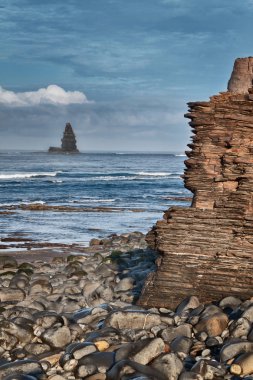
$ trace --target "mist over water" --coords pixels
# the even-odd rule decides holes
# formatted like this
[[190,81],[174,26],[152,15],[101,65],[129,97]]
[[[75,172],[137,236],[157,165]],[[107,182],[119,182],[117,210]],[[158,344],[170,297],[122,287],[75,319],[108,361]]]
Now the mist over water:
[[[1,152],[0,157],[0,211],[10,207],[14,207],[13,213],[7,214],[0,214],[0,231],[1,237],[19,233],[37,241],[86,244],[92,237],[104,237],[112,233],[123,233],[137,230],[146,233],[158,219],[162,218],[163,213],[170,205],[189,205],[179,198],[192,196],[184,187],[181,177],[183,173],[185,156],[170,154],[116,154],[111,153],[97,154],[59,155],[35,152]],[[53,206],[65,206],[67,211],[48,210],[44,211],[28,211],[17,208],[20,204],[25,205],[37,204]],[[84,211],[76,212],[78,208]]]

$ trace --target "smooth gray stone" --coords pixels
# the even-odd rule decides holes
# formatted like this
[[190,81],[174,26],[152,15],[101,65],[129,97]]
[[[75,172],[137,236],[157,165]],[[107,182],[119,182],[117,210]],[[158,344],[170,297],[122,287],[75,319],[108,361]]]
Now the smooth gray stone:
[[78,364],[76,370],[76,375],[80,377],[84,377],[88,375],[91,375],[97,372],[104,373],[114,364],[115,360],[115,356],[114,352],[98,352],[82,357],[78,362]]
[[118,283],[116,285],[114,289],[115,292],[127,291],[132,289],[134,286],[134,281],[132,277],[125,277]]
[[176,309],[176,313],[177,315],[181,315],[186,311],[193,310],[191,309],[196,309],[200,304],[198,298],[195,296],[189,296],[191,297],[186,298],[178,305]]
[[204,379],[219,377],[222,377],[227,373],[226,366],[214,360],[207,360],[201,359],[192,367],[191,371],[199,374],[204,377]]
[[207,305],[203,310],[201,314],[201,318],[210,317],[214,315],[222,313],[223,315],[223,310],[219,307],[215,305],[211,304],[209,305]]
[[59,327],[55,326],[48,329],[41,335],[41,339],[47,344],[54,348],[62,348],[69,344],[71,341],[71,336],[69,328],[67,326],[63,326]]
[[238,340],[227,343],[223,346],[220,352],[220,358],[221,362],[225,362],[228,360],[233,358],[242,353],[245,353],[253,351],[253,342]]
[[239,338],[248,336],[249,333],[251,329],[252,323],[247,319],[242,317],[235,321],[229,326],[230,336],[233,338]]
[[171,343],[173,339],[174,339],[179,336],[185,336],[189,338],[191,338],[192,334],[192,326],[189,324],[186,324],[186,323],[175,327],[171,326],[170,326],[162,331],[161,336],[165,342]]
[[130,359],[141,364],[145,365],[149,363],[165,351],[165,344],[161,338],[155,338],[148,341],[146,341],[146,345],[138,352],[130,355]]
[[140,364],[130,360],[122,360],[118,362],[107,372],[107,380],[113,380],[120,379],[120,373],[123,368],[127,366],[129,366],[137,372],[147,376],[151,379],[156,380],[166,380],[169,378],[159,371],[148,366]]
[[253,328],[252,328],[247,338],[249,340],[247,341],[253,342]]
[[157,325],[161,324],[161,319],[159,315],[147,312],[132,311],[126,312],[128,311],[115,311],[108,315],[108,316],[105,320],[105,326],[110,326],[119,329],[145,329],[147,330]]
[[151,367],[157,370],[162,373],[165,377],[166,375],[166,379],[173,380],[178,380],[178,376],[179,376],[183,369],[183,363],[175,353],[171,353],[167,354],[161,355],[157,358],[151,363]]
[[20,374],[16,373],[18,374],[13,374],[6,377],[1,380],[36,380],[39,378],[29,375],[24,375]]
[[182,336],[178,336],[172,341],[170,345],[172,353],[173,352],[182,352],[186,354],[189,354],[192,344],[192,339],[188,337]]
[[85,356],[95,352],[97,351],[96,347],[93,343],[89,342],[83,342],[81,343],[73,343],[66,347],[65,352],[61,357],[59,361],[61,367],[64,367],[65,363],[71,359],[73,358],[77,360],[78,360]]
[[233,296],[229,296],[224,298],[220,301],[219,306],[224,309],[224,308],[229,307],[233,309],[237,308],[242,302],[239,298]]
[[178,380],[204,380],[204,379],[201,375],[194,372],[184,372],[182,373],[181,373]]
[[253,323],[253,305],[252,305],[246,309],[241,316],[243,318],[245,318],[252,323]]
[[137,341],[138,342],[133,342],[125,344],[124,344],[116,351],[115,356],[115,361],[117,362],[125,359],[129,359],[129,356],[132,355],[132,356],[143,349],[151,340],[151,338],[147,339],[145,339]]
[[43,370],[40,363],[36,361],[30,360],[19,360],[21,361],[17,361],[13,362],[0,366],[0,379],[5,379],[3,378],[17,373],[20,374],[28,374],[36,377],[38,375],[43,374]]

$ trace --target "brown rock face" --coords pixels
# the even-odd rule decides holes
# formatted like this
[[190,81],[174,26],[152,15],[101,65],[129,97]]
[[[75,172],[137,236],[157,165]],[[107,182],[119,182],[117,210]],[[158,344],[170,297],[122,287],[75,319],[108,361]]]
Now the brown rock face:
[[[200,102],[188,103],[190,110],[185,116],[191,120],[189,124],[193,130],[193,143],[188,145],[192,150],[187,152],[186,168],[184,177],[185,185],[194,194],[191,208],[173,207],[166,212],[162,221],[158,221],[155,227],[148,235],[148,241],[162,253],[163,257],[158,264],[157,272],[151,274],[146,282],[139,304],[151,306],[176,306],[181,299],[191,295],[197,295],[201,301],[206,302],[232,295],[243,299],[253,295],[253,282],[252,278],[253,268],[253,111],[252,88],[246,91],[246,86],[251,85],[253,57],[236,60],[232,76],[229,82],[229,91],[210,98],[210,102]],[[242,75],[242,84],[240,84],[240,75]]]
[[252,87],[253,73],[253,57],[250,57],[246,58],[240,58],[236,59],[231,77],[228,83],[228,91],[236,93],[248,93],[248,89]]

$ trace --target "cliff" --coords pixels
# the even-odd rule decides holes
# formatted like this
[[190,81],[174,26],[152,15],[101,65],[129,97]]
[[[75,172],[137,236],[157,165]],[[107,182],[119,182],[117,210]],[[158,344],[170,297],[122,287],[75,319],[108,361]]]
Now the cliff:
[[228,84],[228,91],[212,97],[209,102],[189,102],[189,112],[184,116],[190,119],[193,134],[192,143],[188,145],[191,150],[186,152],[188,158],[185,162],[186,167],[184,177],[185,186],[193,193],[193,202],[190,208],[176,207],[171,208],[164,214],[164,219],[158,222],[147,238],[148,242],[162,253],[162,257],[159,261],[157,271],[149,276],[144,287],[139,303],[146,306],[176,306],[181,299],[191,295],[197,295],[200,300],[206,302],[232,295],[243,299],[253,296],[253,157],[253,90],[252,86],[253,70],[253,57],[236,60],[231,78]]
[[78,153],[79,151],[77,148],[76,144],[76,140],[74,132],[70,123],[66,123],[66,124],[62,140],[61,148],[57,147],[50,147],[48,151],[51,153]]

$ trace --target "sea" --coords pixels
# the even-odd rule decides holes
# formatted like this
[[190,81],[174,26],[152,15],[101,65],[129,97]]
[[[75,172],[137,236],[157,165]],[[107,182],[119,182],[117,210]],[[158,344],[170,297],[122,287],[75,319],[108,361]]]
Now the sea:
[[[162,219],[164,211],[175,204],[184,207],[190,204],[191,193],[184,187],[182,178],[185,158],[184,154],[124,153],[120,152],[112,153],[49,154],[44,152],[13,151],[1,152],[0,154],[0,238],[16,236],[23,236],[34,241],[71,244],[75,243],[86,246],[92,238],[104,238],[112,234],[120,234],[135,231],[148,232],[158,219]],[[45,206],[41,211],[30,210],[29,206],[38,204]],[[46,206],[55,206],[50,210]],[[23,206],[28,206],[26,210]]]

